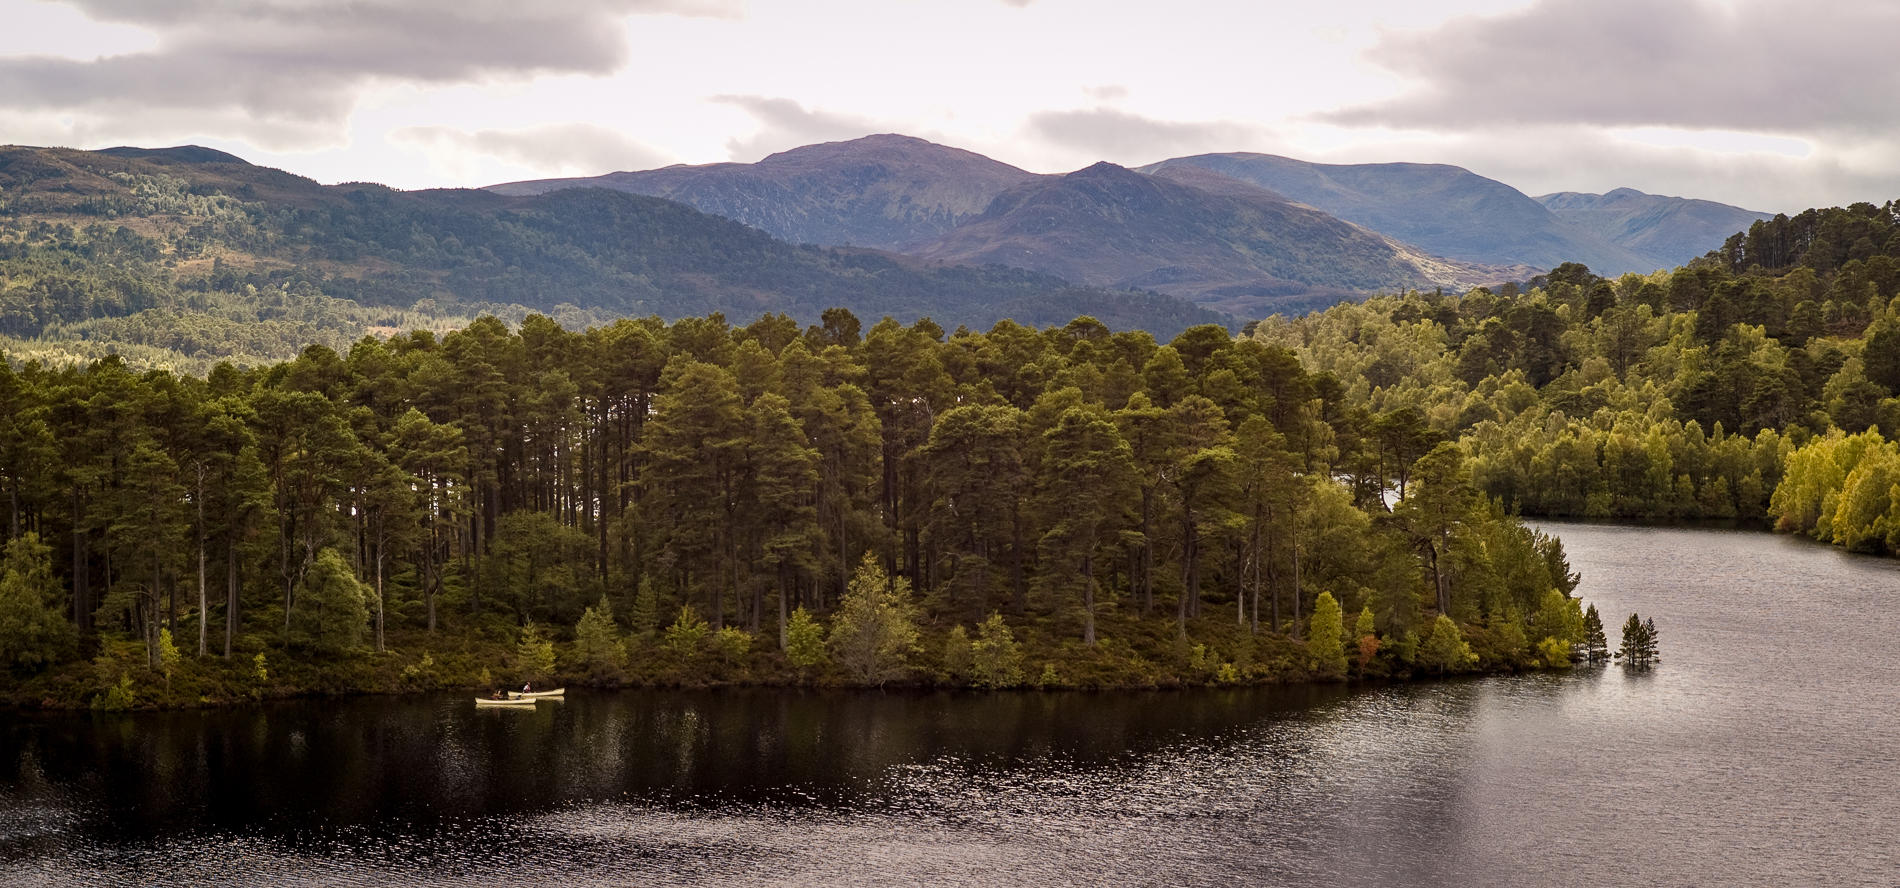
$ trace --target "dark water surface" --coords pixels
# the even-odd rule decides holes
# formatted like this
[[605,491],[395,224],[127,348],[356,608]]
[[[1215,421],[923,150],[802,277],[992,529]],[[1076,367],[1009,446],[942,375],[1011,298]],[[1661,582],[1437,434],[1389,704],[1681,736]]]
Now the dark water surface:
[[526,711],[475,711],[464,695],[281,704],[235,711],[109,716],[0,713],[0,885],[1072,885],[1900,885],[1900,565],[1759,533],[1546,525],[1561,535],[1611,633],[1632,608],[1657,619],[1666,662],[1648,675],[1607,670],[1384,687],[1106,694],[582,693]]

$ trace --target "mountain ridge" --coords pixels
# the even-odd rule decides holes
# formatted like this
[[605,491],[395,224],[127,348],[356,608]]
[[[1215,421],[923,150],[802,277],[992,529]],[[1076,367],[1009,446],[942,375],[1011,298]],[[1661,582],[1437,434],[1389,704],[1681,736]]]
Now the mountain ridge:
[[937,237],[981,212],[996,194],[1037,175],[973,152],[898,134],[880,134],[852,140],[807,145],[772,154],[757,162],[669,166],[653,170],[616,172],[594,177],[526,181],[487,186],[487,190],[516,195],[591,186],[672,199],[760,229],[791,242],[895,250]]
[[1344,300],[1372,290],[1453,284],[1499,283],[1511,276],[1508,271],[1424,256],[1386,237],[1258,189],[1244,188],[1222,193],[1100,162],[1067,175],[1033,180],[1001,193],[984,213],[934,242],[913,249],[919,256],[946,261],[1013,265],[1101,286],[1154,289],[1237,315],[1258,315]]
[[1774,218],[1771,214],[1703,199],[1651,194],[1624,186],[1601,194],[1569,191],[1544,194],[1533,198],[1558,216],[1651,257],[1670,261],[1669,267],[1679,266],[1717,247],[1727,238],[1746,229],[1755,222]]

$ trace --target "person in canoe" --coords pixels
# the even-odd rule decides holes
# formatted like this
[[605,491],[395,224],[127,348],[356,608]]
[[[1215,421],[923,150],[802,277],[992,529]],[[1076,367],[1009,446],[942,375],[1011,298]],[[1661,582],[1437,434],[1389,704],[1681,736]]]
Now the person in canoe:
[[530,693],[533,691],[532,687],[532,683],[531,681],[525,682],[522,689],[523,694]]

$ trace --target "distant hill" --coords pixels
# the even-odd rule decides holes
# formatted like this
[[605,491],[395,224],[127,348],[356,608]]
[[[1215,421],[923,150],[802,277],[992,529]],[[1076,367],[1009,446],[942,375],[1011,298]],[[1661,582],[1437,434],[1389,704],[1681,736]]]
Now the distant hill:
[[1712,201],[1654,195],[1628,188],[1619,188],[1604,194],[1560,192],[1538,196],[1536,200],[1562,219],[1640,254],[1660,267],[1676,267],[1719,247],[1728,237],[1747,230],[1756,221],[1770,219],[1772,215]]
[[810,323],[827,307],[844,305],[869,321],[883,315],[986,328],[1004,317],[1035,325],[1059,324],[1089,313],[1116,329],[1143,328],[1165,337],[1193,324],[1231,320],[1172,297],[1080,286],[1025,270],[931,265],[878,252],[794,246],[749,227],[668,200],[592,188],[517,197],[464,189],[403,192],[368,183],[329,186],[196,147],[103,152],[0,147],[0,335],[26,341],[140,346],[194,360],[231,355],[260,359],[280,357],[312,341],[352,340],[370,328],[453,325],[484,311],[515,317],[535,310],[571,326],[651,313],[670,319],[722,311],[738,322],[779,311]]
[[488,190],[507,195],[539,194],[566,188],[591,186],[671,199],[755,227],[790,242],[895,249],[936,238],[983,211],[994,197],[1036,175],[978,154],[902,135],[884,134],[847,141],[811,145],[772,155],[754,164],[726,163],[613,173],[596,177],[538,180],[490,186]]
[[916,255],[949,262],[1010,264],[1089,284],[1159,290],[1245,317],[1322,306],[1380,288],[1494,283],[1529,269],[1499,269],[1439,260],[1307,206],[1297,205],[1268,192],[1205,172],[1184,171],[1151,177],[1112,164],[1099,163],[1075,173],[1029,181],[999,195],[984,213],[935,241],[915,248]]
[[1496,265],[1524,264],[1546,270],[1564,262],[1581,262],[1602,274],[1652,270],[1676,263],[1657,262],[1586,227],[1568,222],[1534,199],[1505,184],[1455,166],[1407,163],[1328,165],[1265,154],[1227,153],[1171,159],[1140,168],[1143,172],[1164,173],[1195,166],[1270,191],[1415,246],[1428,253],[1471,262]]

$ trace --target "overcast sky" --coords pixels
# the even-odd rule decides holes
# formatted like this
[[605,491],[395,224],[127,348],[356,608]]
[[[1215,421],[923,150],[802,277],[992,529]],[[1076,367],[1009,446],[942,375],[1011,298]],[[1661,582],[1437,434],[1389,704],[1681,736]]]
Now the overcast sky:
[[762,157],[801,144],[898,131],[977,151],[1036,172],[1065,172],[1101,159],[1132,165],[1193,153],[1254,150],[1328,162],[1409,161],[1456,163],[1534,194],[1626,186],[1774,211],[1900,197],[1900,65],[1892,62],[1900,0],[1364,0],[1119,2],[1111,0],[0,0],[0,143],[79,146],[205,144],[328,182],[366,180],[412,189]]

